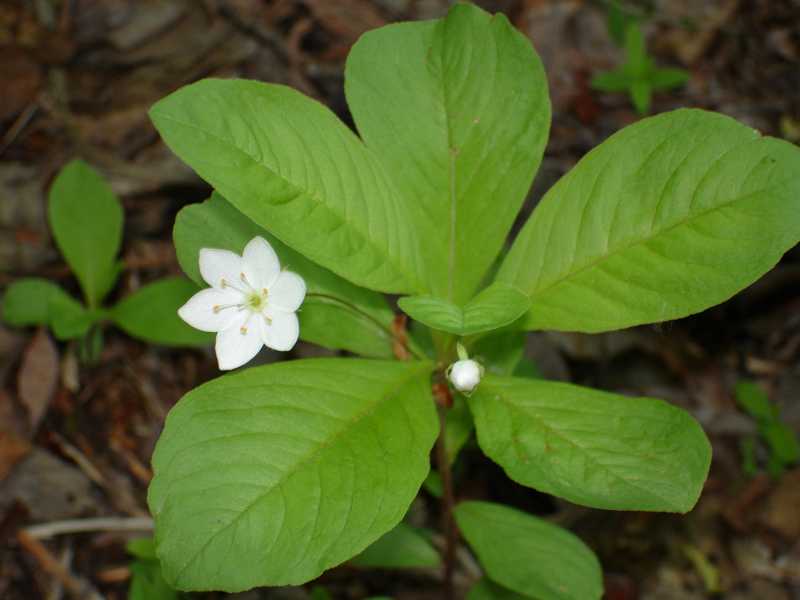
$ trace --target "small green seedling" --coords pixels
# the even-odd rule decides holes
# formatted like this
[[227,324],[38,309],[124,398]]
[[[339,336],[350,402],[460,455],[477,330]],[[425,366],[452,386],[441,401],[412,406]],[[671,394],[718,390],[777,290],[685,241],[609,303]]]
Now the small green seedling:
[[626,62],[616,69],[598,74],[593,77],[591,84],[594,89],[607,92],[627,92],[639,114],[643,115],[649,112],[653,92],[670,90],[682,86],[688,79],[688,72],[677,68],[658,68],[647,52],[643,33],[639,24],[634,20],[628,20],[625,25],[624,45],[626,56]]
[[186,595],[175,590],[168,585],[163,577],[160,564],[155,552],[155,546],[152,538],[138,538],[130,541],[126,546],[127,552],[135,558],[130,564],[131,578],[128,594],[128,600],[179,600]]
[[83,161],[75,160],[63,167],[51,186],[48,202],[48,219],[56,244],[79,282],[83,292],[85,304],[81,303],[53,282],[39,278],[23,278],[10,285],[4,296],[2,308],[3,318],[8,324],[17,326],[44,325],[50,328],[58,339],[82,339],[82,356],[90,361],[98,356],[102,345],[101,324],[109,320],[130,335],[150,342],[167,345],[205,345],[210,343],[210,337],[189,327],[178,318],[174,311],[198,289],[192,282],[182,277],[166,278],[147,285],[110,308],[102,306],[103,301],[114,286],[122,269],[122,264],[117,257],[121,244],[123,220],[122,206],[110,187],[98,173]]
[[[781,419],[778,407],[771,402],[762,388],[752,381],[741,381],[736,385],[735,394],[738,405],[756,421],[759,434],[767,452],[766,470],[774,477],[780,477],[786,468],[800,461],[800,442],[796,433]],[[758,471],[757,450],[756,440],[750,436],[742,439],[743,468],[748,474],[753,475]]]

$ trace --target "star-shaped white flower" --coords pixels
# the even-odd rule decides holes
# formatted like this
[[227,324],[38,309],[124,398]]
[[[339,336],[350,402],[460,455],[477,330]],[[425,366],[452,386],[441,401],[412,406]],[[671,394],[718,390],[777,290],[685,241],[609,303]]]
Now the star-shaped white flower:
[[305,282],[299,275],[281,269],[278,257],[269,243],[261,237],[255,237],[245,247],[242,256],[227,250],[202,248],[199,254],[199,265],[202,278],[213,287],[199,291],[178,310],[179,316],[191,326],[202,331],[217,332],[215,348],[220,370],[229,370],[244,365],[258,353],[263,345],[281,351],[287,351],[294,347],[299,335],[299,323],[295,313],[303,302],[306,292]]

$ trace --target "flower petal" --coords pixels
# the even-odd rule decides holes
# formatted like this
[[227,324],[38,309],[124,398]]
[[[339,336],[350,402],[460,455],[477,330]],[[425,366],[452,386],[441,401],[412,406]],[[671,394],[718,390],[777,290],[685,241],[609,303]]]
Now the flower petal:
[[219,368],[223,370],[230,370],[244,365],[257,355],[263,345],[261,333],[264,320],[263,316],[245,310],[238,313],[238,318],[233,321],[230,326],[217,334],[215,347]]
[[201,275],[206,282],[213,287],[219,289],[223,288],[222,283],[223,279],[230,283],[232,283],[238,287],[243,267],[242,257],[228,250],[202,248],[199,253],[199,264]]
[[[238,310],[235,306],[228,308],[223,307],[239,304],[242,300],[241,295],[233,290],[220,290],[212,288],[207,288],[196,293],[182,306],[178,310],[178,315],[188,324],[198,330],[209,332],[215,332],[220,331],[230,326],[231,322],[239,316]],[[219,307],[216,311],[214,307]]]
[[297,310],[303,302],[306,292],[306,284],[302,277],[290,271],[281,271],[273,285],[269,288],[268,303],[278,309],[287,312],[292,312]]
[[259,291],[264,288],[269,288],[273,283],[280,272],[280,265],[278,257],[272,247],[264,238],[257,236],[250,241],[245,247],[242,255],[243,265],[242,269],[246,276],[249,284],[253,289]]
[[299,324],[297,316],[294,312],[288,312],[275,309],[267,312],[267,319],[262,319],[261,339],[265,345],[273,349],[281,351],[288,351],[292,349],[298,340],[299,334]]

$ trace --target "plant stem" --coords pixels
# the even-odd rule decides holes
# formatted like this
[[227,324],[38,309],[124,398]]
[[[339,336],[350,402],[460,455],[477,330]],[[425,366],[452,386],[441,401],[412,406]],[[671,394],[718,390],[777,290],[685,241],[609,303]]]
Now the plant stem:
[[440,423],[440,431],[436,446],[437,456],[437,464],[442,481],[443,487],[442,525],[445,536],[444,575],[444,600],[451,600],[455,599],[453,583],[454,570],[456,561],[457,531],[454,515],[454,493],[451,468],[446,443],[445,433],[446,419],[446,411],[445,407],[437,406]]
[[[328,294],[316,292],[310,292],[306,294],[306,298],[314,298],[331,304],[335,304],[343,307],[349,310],[368,321],[390,339],[395,337],[390,327],[384,324],[374,317],[357,306],[343,299]],[[406,347],[418,360],[428,360],[424,353],[409,340],[409,342]]]

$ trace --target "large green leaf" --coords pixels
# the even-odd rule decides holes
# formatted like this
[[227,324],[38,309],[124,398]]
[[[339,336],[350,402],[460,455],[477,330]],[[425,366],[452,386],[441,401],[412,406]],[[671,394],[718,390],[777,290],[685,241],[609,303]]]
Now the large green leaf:
[[351,558],[399,523],[429,471],[429,454],[439,428],[430,390],[431,363],[345,359],[318,359],[277,363],[218,378],[188,393],[171,411],[153,457],[154,477],[147,500],[155,519],[158,550],[166,579],[180,589],[238,591],[260,585],[300,584],[318,576],[324,570]]
[[89,311],[61,288],[48,280],[36,278],[25,278],[16,281],[7,289],[3,299],[3,318],[9,324],[18,326],[33,325],[49,325],[58,339],[69,339],[83,336],[99,315]]
[[215,193],[203,203],[186,206],[177,214],[174,230],[174,241],[179,262],[185,273],[199,285],[205,286],[199,271],[198,257],[201,248],[222,248],[241,254],[244,247],[253,237],[261,235],[272,244],[282,264],[304,278],[308,291],[305,302],[298,314],[300,321],[300,335],[302,339],[333,349],[344,349],[367,357],[388,358],[393,357],[391,325],[394,314],[381,294],[357,286],[309,260],[279,241],[232,206],[219,193]]
[[494,283],[482,291],[462,307],[430,295],[405,297],[400,299],[398,304],[403,311],[416,320],[431,328],[463,336],[470,335],[499,328],[511,324],[526,313],[531,303],[530,298],[515,287],[502,283]]
[[685,411],[657,399],[627,397],[564,383],[487,375],[468,401],[474,416],[479,445],[489,457],[503,467],[509,477],[520,483],[583,505],[604,509],[685,512],[695,506],[710,466],[711,447],[699,424]]
[[800,149],[784,141],[769,138],[725,116],[697,110],[679,110],[643,120],[620,131],[589,153],[547,193],[515,242],[497,277],[530,294],[534,302],[525,320],[528,328],[597,332],[684,317],[724,301],[768,271],[800,237]]
[[288,245],[319,264],[362,286],[388,292],[419,292],[422,264],[417,239],[404,203],[375,157],[328,108],[288,87],[251,81],[207,79],[182,88],[154,105],[149,115],[169,147],[238,209]]
[[514,29],[502,13],[492,16],[473,5],[457,4],[442,20],[390,25],[364,34],[352,49],[346,65],[345,90],[359,133],[385,164],[406,202],[414,207],[413,217],[425,251],[428,291],[459,306],[468,301],[501,247],[541,160],[549,129],[550,109],[546,77],[540,61],[527,38]]
[[92,308],[98,306],[115,281],[119,270],[116,258],[121,243],[123,212],[119,201],[105,180],[93,169],[83,161],[74,160],[63,168],[52,184],[49,195],[48,216],[55,241],[80,283],[87,301]]
[[557,526],[507,506],[485,502],[461,502],[456,506],[455,515],[459,528],[491,579],[516,592],[540,600],[599,600],[603,593],[602,576],[599,563],[592,551],[575,535]]
[[213,342],[213,335],[190,327],[179,317],[177,311],[190,297],[200,290],[193,282],[181,277],[172,277],[159,280],[144,286],[132,294],[126,297],[111,309],[109,313],[112,320],[129,335],[154,343],[173,346],[199,346],[208,345]]
[[401,568],[429,568],[439,566],[441,561],[438,553],[425,536],[415,528],[404,523],[399,523],[396,527],[384,535],[351,561],[351,563],[361,567],[394,569]]

